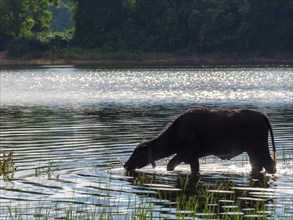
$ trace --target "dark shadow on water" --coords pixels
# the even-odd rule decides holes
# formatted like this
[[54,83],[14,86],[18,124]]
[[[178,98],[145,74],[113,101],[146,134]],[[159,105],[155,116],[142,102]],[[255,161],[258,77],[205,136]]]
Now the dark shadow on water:
[[[140,196],[152,198],[157,205],[167,208],[174,208],[182,212],[188,211],[186,216],[212,215],[217,218],[225,216],[232,220],[234,215],[239,215],[247,219],[250,215],[254,220],[253,215],[258,219],[265,219],[273,212],[266,207],[275,203],[272,186],[275,182],[276,178],[272,175],[267,175],[264,173],[243,175],[237,174],[229,174],[221,173],[193,175],[168,173],[164,174],[148,173],[141,170],[124,173],[132,178],[127,180],[135,187],[141,189],[142,193],[136,192]],[[146,189],[158,192],[156,193],[148,193]],[[264,216],[258,213],[266,213]]]

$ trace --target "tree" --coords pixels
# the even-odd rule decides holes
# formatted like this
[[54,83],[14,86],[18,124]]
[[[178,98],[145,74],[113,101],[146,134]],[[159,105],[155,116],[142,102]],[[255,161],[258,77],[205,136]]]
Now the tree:
[[[258,53],[274,53],[278,52],[282,50],[292,50],[293,46],[293,36],[292,31],[293,31],[292,8],[293,4],[291,0],[274,1],[260,0],[257,1],[253,0],[247,0],[248,5],[249,9],[245,21],[249,26],[243,34],[246,44],[244,49],[249,50],[253,50],[258,51]],[[242,41],[238,41],[239,43]]]
[[[216,53],[221,52],[266,54],[287,51],[293,47],[292,8],[292,0],[277,1],[273,0],[154,0],[62,0],[73,5],[75,29],[73,44],[85,48],[97,48],[103,51],[126,51],[130,52],[137,51],[149,52],[153,51],[160,52]],[[58,4],[59,0],[0,0],[0,45],[4,45],[12,39],[21,37],[34,36],[49,30],[49,25],[52,15],[48,8],[49,4]]]
[[[214,0],[195,0],[188,21],[188,25],[190,32],[190,42],[191,48],[196,48],[196,50],[204,52],[221,51],[228,51],[235,50],[235,36],[241,22],[239,18],[239,9],[244,1],[240,0],[224,0],[220,1]],[[193,42],[192,37],[194,40]]]
[[58,4],[59,0],[5,0],[0,0],[0,39],[4,44],[9,41],[16,38],[24,36],[30,36],[37,33],[49,30],[49,23],[52,17],[51,13],[48,9],[48,4]]
[[119,37],[121,30],[122,25],[126,18],[126,11],[123,4],[123,0],[94,0],[96,1],[88,0],[78,0],[76,4],[75,25],[75,35],[74,40],[76,44],[85,47],[106,47],[111,50],[115,48],[115,43],[119,42]]
[[51,5],[50,4],[49,9],[52,13],[52,19],[50,23],[50,28],[51,28],[53,32],[63,32],[68,31],[68,30],[73,28],[73,15],[74,5],[72,1],[73,0],[60,0],[60,4],[56,7],[55,5]]

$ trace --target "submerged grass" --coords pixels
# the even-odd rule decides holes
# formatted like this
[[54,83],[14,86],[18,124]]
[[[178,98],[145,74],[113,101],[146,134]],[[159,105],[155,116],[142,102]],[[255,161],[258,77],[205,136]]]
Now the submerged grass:
[[[199,218],[204,219],[244,219],[247,214],[247,218],[256,219],[267,219],[268,216],[263,214],[267,212],[266,203],[258,201],[252,204],[253,209],[249,209],[249,212],[244,210],[245,204],[243,204],[237,198],[247,196],[247,191],[243,191],[241,195],[237,195],[235,192],[230,190],[233,185],[229,182],[218,182],[212,186],[200,186],[201,179],[195,180],[194,177],[186,176],[184,177],[179,177],[179,181],[182,188],[175,196],[170,192],[158,191],[157,197],[161,200],[174,200],[175,203],[166,206],[168,210],[176,209],[174,213],[177,219],[195,219]],[[152,212],[154,211],[152,209],[141,205],[139,210],[145,213]],[[142,178],[144,182],[148,178],[141,175],[137,178]],[[158,219],[164,219],[164,217],[159,215]],[[136,181],[137,184],[142,181]]]
[[[0,207],[0,216],[4,215],[4,219],[53,219],[51,218],[72,220],[79,219],[127,219],[170,219],[168,218],[185,219],[252,219],[263,220],[275,216],[275,205],[269,206],[270,199],[256,199],[251,196],[248,190],[243,189],[239,190],[233,189],[237,185],[229,180],[216,181],[211,184],[203,180],[201,176],[178,175],[178,191],[159,189],[155,189],[155,193],[151,193],[137,194],[134,200],[125,205],[120,199],[124,198],[122,194],[126,192],[123,184],[119,189],[114,192],[118,194],[113,203],[101,201],[101,204],[81,203],[74,202],[75,193],[73,192],[72,202],[68,201],[62,204],[57,202],[45,201],[41,201],[36,206],[30,207],[31,206],[23,207],[14,202],[10,204]],[[157,183],[156,174],[136,173],[129,179],[129,183],[136,188],[146,189],[149,185]],[[62,162],[58,163],[49,162],[48,166],[38,167],[35,171],[36,176],[45,176],[51,179],[58,181],[62,180],[60,176],[56,174],[61,168]],[[8,154],[4,154],[1,163],[1,174],[3,176],[15,171],[15,164],[13,161],[13,151]],[[258,176],[258,183],[255,187],[267,188],[266,181],[266,175],[262,178]],[[101,190],[107,190],[112,191],[111,186],[112,177],[109,175],[105,188],[101,187]],[[281,218],[287,220],[293,218],[292,214],[289,213]],[[112,196],[106,194],[105,200]]]
[[[273,211],[268,211],[264,201],[256,201],[249,205],[254,208],[246,209],[242,207],[241,201],[237,200],[237,195],[234,193],[221,193],[222,197],[220,200],[219,195],[216,191],[227,190],[225,183],[219,183],[217,187],[210,191],[208,190],[200,190],[195,193],[190,193],[187,185],[180,192],[176,193],[175,199],[175,203],[166,204],[160,208],[156,207],[158,204],[152,199],[153,195],[148,195],[151,197],[138,198],[134,203],[129,203],[128,207],[122,207],[126,210],[119,214],[119,202],[111,208],[107,207],[90,205],[83,204],[81,208],[79,204],[69,203],[63,207],[59,207],[57,203],[53,203],[45,201],[34,207],[20,208],[20,206],[13,204],[1,208],[3,214],[3,209],[7,209],[6,219],[33,219],[62,219],[70,220],[85,219],[166,219],[177,217],[175,219],[195,219],[199,218],[204,219],[231,219],[235,220],[240,219],[253,219],[262,220],[267,219],[268,215],[274,216]],[[158,191],[157,196],[160,200],[170,199],[173,195],[169,192],[164,192]],[[291,219],[292,215],[287,218],[281,218],[284,219]],[[187,177],[184,184],[189,181]],[[243,196],[245,196],[247,192],[243,192]],[[248,201],[243,202],[248,203]]]
[[13,151],[9,151],[7,155],[4,151],[1,161],[0,159],[0,176],[3,176],[3,179],[6,181],[11,181],[13,178],[14,172],[16,169],[15,163],[13,159],[13,155],[14,153]]
[[44,165],[41,166],[41,164],[37,167],[35,169],[35,176],[38,177],[45,177],[50,180],[54,179],[55,180],[59,180],[60,178],[60,174],[58,173],[61,169],[62,163],[63,165],[63,160],[55,162],[56,161],[50,161],[49,159],[48,164]]

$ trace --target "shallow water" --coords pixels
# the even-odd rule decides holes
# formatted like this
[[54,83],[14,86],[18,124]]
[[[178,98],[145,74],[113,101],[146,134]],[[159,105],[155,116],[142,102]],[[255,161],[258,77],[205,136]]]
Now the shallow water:
[[[75,219],[91,219],[99,217],[106,219],[128,219],[133,217],[164,218],[173,219],[180,218],[203,219],[235,217],[246,219],[291,219],[293,215],[293,153],[292,68],[206,69],[103,69],[64,67],[45,67],[36,69],[1,69],[1,87],[0,132],[1,142],[0,155],[13,149],[13,156],[15,171],[0,176],[0,219],[68,219],[71,215]],[[154,137],[171,121],[184,110],[195,106],[202,106],[218,108],[251,108],[265,112],[269,117],[273,126],[278,155],[277,174],[252,176],[247,155],[243,154],[229,161],[224,161],[212,156],[200,160],[201,174],[197,177],[190,177],[190,168],[186,165],[181,165],[172,172],[166,172],[166,163],[169,158],[158,161],[156,170],[148,166],[131,174],[126,174],[122,166],[140,141]],[[197,204],[198,209],[194,211],[190,204]]]

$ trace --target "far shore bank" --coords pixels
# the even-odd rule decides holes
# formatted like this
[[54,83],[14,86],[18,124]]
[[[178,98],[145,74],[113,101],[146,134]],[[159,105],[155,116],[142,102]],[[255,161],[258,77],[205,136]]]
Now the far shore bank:
[[59,58],[45,57],[32,59],[16,58],[6,58],[4,51],[0,55],[0,68],[8,68],[12,66],[31,66],[54,65],[67,65],[86,66],[93,65],[91,66],[112,67],[142,67],[146,66],[163,67],[198,67],[221,66],[225,67],[242,66],[260,67],[271,66],[293,66],[293,54],[270,56],[251,57],[245,56],[246,57],[223,56],[207,55],[203,56],[195,55],[188,55],[162,54],[157,54],[154,56],[145,56],[135,57],[135,55],[131,57],[100,56],[95,58],[86,59],[78,57],[57,57]]

